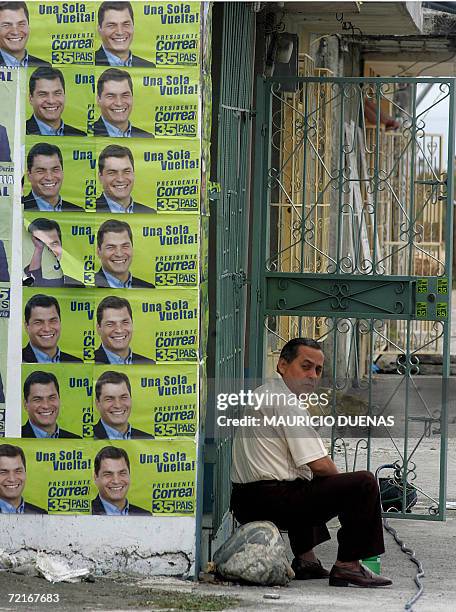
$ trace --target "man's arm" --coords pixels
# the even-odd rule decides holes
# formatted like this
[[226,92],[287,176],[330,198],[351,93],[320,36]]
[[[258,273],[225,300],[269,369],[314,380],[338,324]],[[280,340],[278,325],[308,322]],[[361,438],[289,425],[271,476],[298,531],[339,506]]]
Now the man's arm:
[[338,469],[330,457],[326,456],[311,462],[307,464],[311,470],[314,476],[329,476],[334,475],[339,473]]

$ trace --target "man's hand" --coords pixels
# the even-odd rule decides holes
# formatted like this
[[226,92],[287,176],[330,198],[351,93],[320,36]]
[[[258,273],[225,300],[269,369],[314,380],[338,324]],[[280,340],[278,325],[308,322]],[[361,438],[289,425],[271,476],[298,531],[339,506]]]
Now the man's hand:
[[315,476],[329,476],[334,475],[339,473],[338,469],[330,457],[328,456],[318,459],[307,464],[310,469]]

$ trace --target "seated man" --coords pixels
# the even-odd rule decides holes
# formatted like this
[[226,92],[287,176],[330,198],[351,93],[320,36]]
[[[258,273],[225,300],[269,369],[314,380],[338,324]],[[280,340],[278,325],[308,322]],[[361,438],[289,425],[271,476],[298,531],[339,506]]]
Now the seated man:
[[[275,523],[279,528],[288,530],[290,544],[295,557],[292,564],[297,579],[328,578],[330,586],[348,586],[375,587],[391,585],[391,580],[373,574],[362,565],[359,560],[384,553],[384,547],[379,488],[375,477],[369,472],[340,473],[328,454],[320,437],[311,426],[293,425],[293,418],[307,414],[296,400],[303,394],[313,393],[322,373],[324,356],[321,344],[309,338],[295,338],[286,343],[281,352],[277,367],[279,378],[256,389],[257,397],[272,398],[247,408],[246,415],[259,419],[259,423],[238,429],[233,444],[233,451],[231,508],[240,524],[264,519]],[[313,552],[313,547],[331,538],[325,524],[335,516],[339,517],[341,527],[338,532],[339,549],[337,559],[330,573],[323,568]],[[277,420],[279,416],[291,417],[288,424],[283,425]],[[278,424],[270,423],[271,417],[276,417]]]
[[117,516],[134,514],[139,515],[150,515],[150,512],[132,504],[128,501],[127,496],[130,485],[130,463],[128,455],[124,449],[112,446],[106,446],[99,451],[96,456],[94,462],[94,482],[98,489],[98,494],[92,501],[91,507],[92,511],[92,515],[113,515]]
[[29,338],[29,343],[22,349],[22,361],[26,363],[52,363],[75,362],[82,362],[82,359],[61,351],[58,345],[61,333],[60,307],[57,299],[52,296],[37,294],[30,298],[25,306],[24,315],[24,324],[26,332]]
[[130,345],[132,339],[133,331],[132,309],[128,300],[117,296],[107,296],[99,304],[97,308],[97,322],[96,329],[101,340],[101,344],[95,351],[94,355],[96,363],[100,363],[121,365],[125,365],[141,363],[146,364],[154,364],[155,361],[144,356],[132,352]]
[[48,514],[45,510],[25,501],[22,496],[23,491],[26,483],[26,459],[22,448],[9,444],[0,444],[0,513],[5,514]]
[[26,135],[61,136],[86,136],[85,132],[67,124],[62,120],[62,116],[65,106],[65,81],[62,71],[51,67],[43,66],[36,69],[32,74],[29,80],[29,102],[33,109],[33,114],[26,122]]
[[129,420],[132,408],[131,385],[128,376],[120,372],[112,371],[105,371],[98,379],[95,386],[95,395],[96,407],[101,417],[93,428],[94,439],[129,439],[142,438],[151,439],[155,437],[130,425]]
[[106,213],[107,212],[124,214],[127,213],[141,213],[146,214],[155,213],[155,210],[140,203],[133,201],[131,194],[135,185],[134,159],[130,149],[119,145],[108,145],[101,153],[98,159],[98,167],[99,171],[98,176],[103,189],[102,194],[96,199],[96,212]]
[[83,212],[83,209],[70,202],[63,200],[60,193],[64,178],[62,153],[58,147],[52,144],[43,142],[34,145],[27,154],[27,176],[31,186],[31,191],[26,195],[22,199],[24,210],[37,210],[51,212],[71,211],[76,212]]
[[26,438],[80,438],[80,436],[59,427],[57,423],[60,407],[59,385],[56,377],[51,372],[33,371],[26,379],[23,386],[24,402],[25,409],[28,414],[28,420],[22,427],[21,437]]
[[110,1],[101,3],[98,9],[98,32],[103,43],[95,53],[95,65],[125,66],[130,67],[142,66],[155,67],[154,63],[134,55],[130,52],[130,46],[133,42],[134,28],[134,15],[131,3],[126,1]]
[[133,84],[131,76],[127,71],[116,68],[109,68],[102,73],[97,82],[97,95],[96,100],[100,109],[101,115],[94,123],[93,127],[95,136],[126,137],[154,137],[153,134],[149,133],[142,129],[132,125],[129,120],[130,115],[133,109]]
[[154,288],[153,284],[133,276],[130,271],[130,267],[133,259],[133,236],[131,228],[129,224],[123,221],[113,219],[103,222],[100,226],[97,233],[97,255],[101,263],[101,267],[95,274],[95,286],[100,287],[123,288]]

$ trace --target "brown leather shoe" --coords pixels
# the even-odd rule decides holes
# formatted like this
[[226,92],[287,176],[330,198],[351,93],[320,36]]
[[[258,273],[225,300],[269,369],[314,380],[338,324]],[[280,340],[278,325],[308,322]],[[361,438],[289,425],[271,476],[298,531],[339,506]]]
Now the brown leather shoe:
[[326,579],[331,575],[326,569],[322,567],[321,563],[317,558],[317,562],[301,560],[297,558],[294,558],[291,565],[293,570],[295,574],[295,579],[299,580],[318,579]]
[[361,564],[360,566],[360,570],[356,571],[346,569],[334,565],[331,570],[329,578],[329,585],[332,586],[346,587],[352,585],[367,588],[373,588],[392,585],[391,579],[374,574]]

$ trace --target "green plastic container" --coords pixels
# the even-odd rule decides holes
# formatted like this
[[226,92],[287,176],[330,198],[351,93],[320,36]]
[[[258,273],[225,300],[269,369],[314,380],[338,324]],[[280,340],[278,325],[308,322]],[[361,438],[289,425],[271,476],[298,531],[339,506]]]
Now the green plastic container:
[[367,567],[368,569],[377,574],[381,574],[381,560],[380,556],[375,556],[368,558],[364,559],[361,561],[363,565]]

